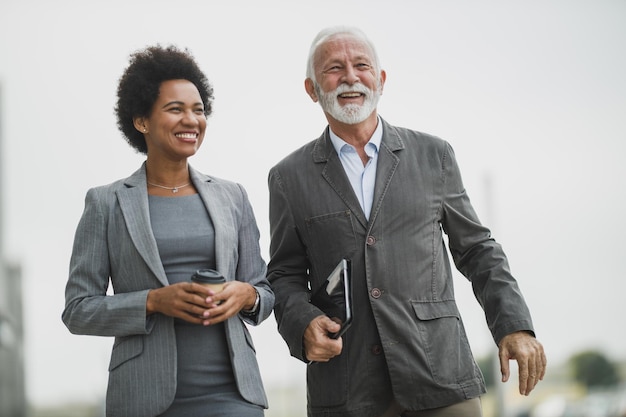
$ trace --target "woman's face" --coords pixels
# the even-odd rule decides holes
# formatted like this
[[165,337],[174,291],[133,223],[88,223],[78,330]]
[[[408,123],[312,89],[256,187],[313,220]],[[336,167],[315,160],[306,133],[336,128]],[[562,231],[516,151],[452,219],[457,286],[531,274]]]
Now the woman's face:
[[159,95],[152,108],[150,115],[146,118],[140,118],[136,120],[135,125],[145,135],[148,151],[148,156],[159,157],[174,160],[185,159],[195,154],[202,143],[206,129],[207,122],[204,112],[204,107],[199,93],[194,84],[187,80],[179,79],[165,81],[161,84]]

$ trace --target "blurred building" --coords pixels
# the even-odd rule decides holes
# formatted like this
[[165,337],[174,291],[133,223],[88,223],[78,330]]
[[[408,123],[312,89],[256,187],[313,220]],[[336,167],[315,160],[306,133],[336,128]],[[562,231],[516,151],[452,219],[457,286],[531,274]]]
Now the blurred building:
[[18,266],[9,264],[5,259],[4,240],[4,203],[5,199],[4,188],[6,172],[3,168],[3,131],[2,90],[0,84],[0,417],[26,417],[26,404],[24,366],[22,297],[21,284],[21,271]]
[[23,336],[21,292],[21,273],[18,267],[8,265],[0,259],[0,416],[21,417],[26,415],[23,345]]

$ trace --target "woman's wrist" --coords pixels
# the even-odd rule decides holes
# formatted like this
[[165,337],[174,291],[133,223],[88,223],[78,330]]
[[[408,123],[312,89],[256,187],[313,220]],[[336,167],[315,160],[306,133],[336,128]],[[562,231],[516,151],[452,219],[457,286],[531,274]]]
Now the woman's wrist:
[[248,315],[255,315],[258,310],[260,302],[260,295],[258,291],[257,291],[255,287],[251,287],[254,291],[254,302],[251,304],[249,304],[250,308],[246,308],[244,307],[241,311],[243,314]]
[[153,289],[152,289],[148,291],[146,299],[146,316],[148,316],[156,312],[154,308],[154,304],[152,299],[152,295]]

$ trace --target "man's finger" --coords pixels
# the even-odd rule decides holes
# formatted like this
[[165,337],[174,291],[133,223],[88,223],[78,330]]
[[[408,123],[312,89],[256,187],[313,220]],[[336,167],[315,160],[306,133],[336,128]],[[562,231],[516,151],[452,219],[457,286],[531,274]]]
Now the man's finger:
[[510,376],[509,360],[508,355],[502,354],[500,354],[500,365],[502,377],[502,382],[507,382]]
[[525,363],[525,362],[518,361],[519,373],[519,391],[521,395],[528,395],[532,390],[536,384],[537,379],[536,368],[534,362]]

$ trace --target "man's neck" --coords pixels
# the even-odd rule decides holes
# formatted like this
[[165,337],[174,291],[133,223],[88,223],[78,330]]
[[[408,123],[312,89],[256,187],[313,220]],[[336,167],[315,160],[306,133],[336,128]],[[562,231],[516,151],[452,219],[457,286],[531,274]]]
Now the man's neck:
[[375,111],[365,120],[356,124],[348,124],[337,121],[327,114],[326,116],[331,130],[339,137],[347,143],[353,146],[358,150],[363,149],[370,139],[377,127],[378,119],[377,112]]

